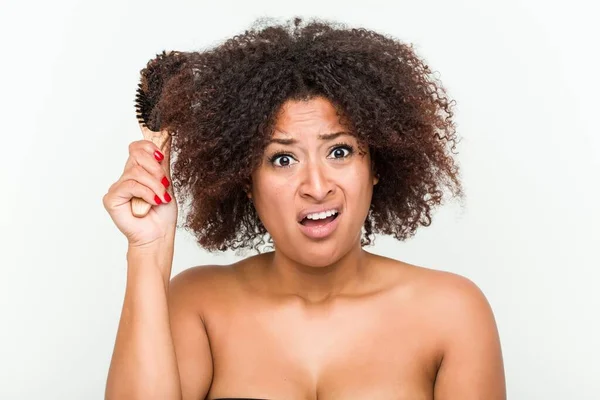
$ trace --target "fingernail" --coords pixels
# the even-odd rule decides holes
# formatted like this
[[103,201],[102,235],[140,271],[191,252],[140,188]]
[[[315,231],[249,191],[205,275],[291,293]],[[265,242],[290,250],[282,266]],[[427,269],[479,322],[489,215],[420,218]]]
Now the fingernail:
[[169,182],[167,178],[165,177],[167,176],[163,177],[161,181],[162,183],[165,187],[166,189],[169,185]]
[[157,204],[161,204],[162,202],[160,198],[159,199],[158,195],[155,195],[154,199]]
[[154,153],[154,156],[157,161],[162,161],[164,159],[164,155],[159,151],[157,149]]
[[167,193],[169,192],[165,192],[165,193],[164,197],[167,203],[171,201],[171,196]]

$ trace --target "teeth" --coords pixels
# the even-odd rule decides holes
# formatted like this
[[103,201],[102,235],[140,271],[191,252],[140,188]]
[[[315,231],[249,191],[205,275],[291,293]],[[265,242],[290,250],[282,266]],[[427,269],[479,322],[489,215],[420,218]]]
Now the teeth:
[[326,218],[335,214],[337,214],[337,211],[335,210],[330,210],[325,212],[319,213],[315,213],[307,215],[306,218],[313,220],[325,219]]

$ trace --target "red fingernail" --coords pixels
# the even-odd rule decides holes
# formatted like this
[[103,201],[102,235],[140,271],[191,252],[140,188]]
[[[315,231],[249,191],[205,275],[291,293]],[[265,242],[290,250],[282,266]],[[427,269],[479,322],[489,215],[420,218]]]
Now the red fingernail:
[[165,193],[164,197],[167,203],[171,201],[171,196],[167,193],[169,192],[165,192]]
[[158,150],[154,152],[154,157],[155,157],[157,161],[162,161],[164,159],[164,155],[159,151]]
[[161,204],[162,202],[160,198],[159,199],[158,195],[155,195],[154,199],[157,204]]
[[167,178],[166,179],[166,175],[161,181],[162,183],[165,187],[166,189],[169,185],[169,182]]

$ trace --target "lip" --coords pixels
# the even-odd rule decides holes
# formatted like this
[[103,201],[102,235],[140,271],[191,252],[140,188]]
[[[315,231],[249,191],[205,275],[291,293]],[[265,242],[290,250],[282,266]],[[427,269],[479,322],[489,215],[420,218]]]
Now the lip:
[[303,220],[307,215],[315,213],[319,213],[327,211],[334,209],[337,210],[338,214],[341,212],[341,206],[337,206],[333,205],[331,206],[323,206],[316,208],[309,208],[304,210],[297,215],[297,221],[299,222]]
[[338,216],[334,220],[330,222],[325,225],[316,227],[305,226],[300,223],[298,223],[301,231],[308,237],[312,239],[321,239],[325,238],[333,233],[336,229],[339,223],[341,217],[341,213],[338,213]]

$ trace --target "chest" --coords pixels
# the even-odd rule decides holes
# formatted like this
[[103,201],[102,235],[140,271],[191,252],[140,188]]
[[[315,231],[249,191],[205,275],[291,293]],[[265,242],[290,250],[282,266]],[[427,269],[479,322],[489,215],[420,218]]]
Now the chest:
[[271,399],[402,399],[431,399],[438,361],[435,339],[430,326],[413,309],[394,306],[389,302],[352,302],[332,304],[328,306],[311,307],[269,304],[249,301],[245,306],[231,308],[206,321],[213,359],[213,381],[208,398],[229,397],[249,397]]

